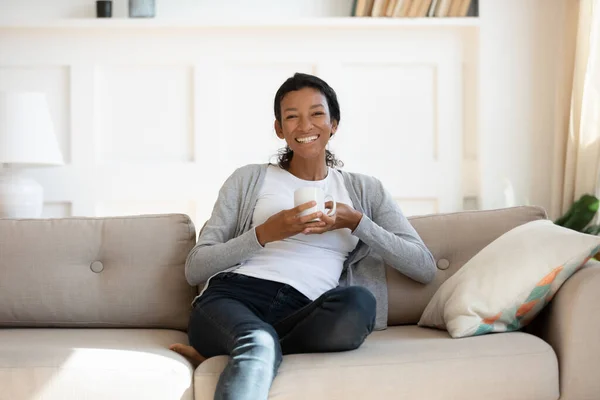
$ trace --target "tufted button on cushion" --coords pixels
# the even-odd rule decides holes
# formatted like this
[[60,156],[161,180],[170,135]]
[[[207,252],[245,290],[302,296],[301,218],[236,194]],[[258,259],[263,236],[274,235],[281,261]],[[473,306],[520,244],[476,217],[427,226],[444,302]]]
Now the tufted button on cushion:
[[102,272],[104,268],[103,263],[99,261],[95,261],[91,263],[90,268],[93,272],[98,273]]
[[437,268],[441,270],[445,270],[449,268],[450,262],[446,259],[440,259],[437,263]]

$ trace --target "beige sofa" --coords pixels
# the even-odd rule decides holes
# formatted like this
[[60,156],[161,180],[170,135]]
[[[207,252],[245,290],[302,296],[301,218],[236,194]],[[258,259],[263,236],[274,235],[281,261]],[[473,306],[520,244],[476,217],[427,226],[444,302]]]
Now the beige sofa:
[[[215,357],[201,364],[195,371],[189,362],[166,348],[171,342],[187,342],[185,331],[191,302],[197,290],[188,286],[184,277],[184,261],[196,238],[195,228],[186,215],[157,215],[120,218],[81,218],[38,220],[0,220],[0,399],[211,399],[227,357]],[[510,400],[527,399],[600,399],[600,266],[591,264],[568,280],[548,308],[527,331],[452,340],[446,332],[416,327],[417,320],[437,288],[485,245],[515,226],[546,216],[543,210],[534,206],[508,209],[415,217],[411,221],[433,253],[439,269],[435,282],[424,287],[389,269],[389,329],[373,333],[360,349],[351,352],[286,356],[270,392],[273,399],[413,399]]]

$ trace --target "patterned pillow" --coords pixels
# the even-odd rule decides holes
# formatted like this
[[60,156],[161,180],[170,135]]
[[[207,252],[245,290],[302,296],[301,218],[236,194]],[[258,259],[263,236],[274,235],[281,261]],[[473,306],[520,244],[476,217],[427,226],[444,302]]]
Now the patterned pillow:
[[548,220],[540,220],[524,224],[506,233],[487,246],[470,260],[438,289],[426,308],[418,325],[448,330],[454,338],[517,330],[528,324],[552,298],[565,281],[600,251],[600,237],[584,234],[558,226]]

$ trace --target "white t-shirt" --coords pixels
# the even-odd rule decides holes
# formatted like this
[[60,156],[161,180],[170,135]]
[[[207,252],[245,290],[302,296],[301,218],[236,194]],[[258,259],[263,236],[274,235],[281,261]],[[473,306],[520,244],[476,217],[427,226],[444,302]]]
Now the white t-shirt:
[[[352,235],[350,229],[345,228],[318,234],[299,234],[286,239],[266,244],[264,248],[238,267],[234,272],[254,277],[288,284],[312,300],[316,299],[325,292],[337,286],[346,258],[358,243],[358,238]],[[334,169],[329,168],[327,177],[320,181],[304,181],[278,166],[270,165],[267,170],[264,182],[260,190],[256,206],[253,213],[252,227],[263,224],[269,217],[281,211],[294,208],[294,191],[300,187],[315,186],[324,190],[326,194],[331,194],[337,202],[343,203],[353,208],[353,206],[341,174]]]

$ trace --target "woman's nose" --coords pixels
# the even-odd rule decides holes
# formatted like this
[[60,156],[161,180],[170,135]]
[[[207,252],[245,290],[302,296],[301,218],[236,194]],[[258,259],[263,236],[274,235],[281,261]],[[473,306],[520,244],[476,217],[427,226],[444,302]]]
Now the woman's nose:
[[312,129],[312,123],[309,118],[301,117],[299,123],[299,127],[302,131],[306,131],[310,130],[311,127]]

